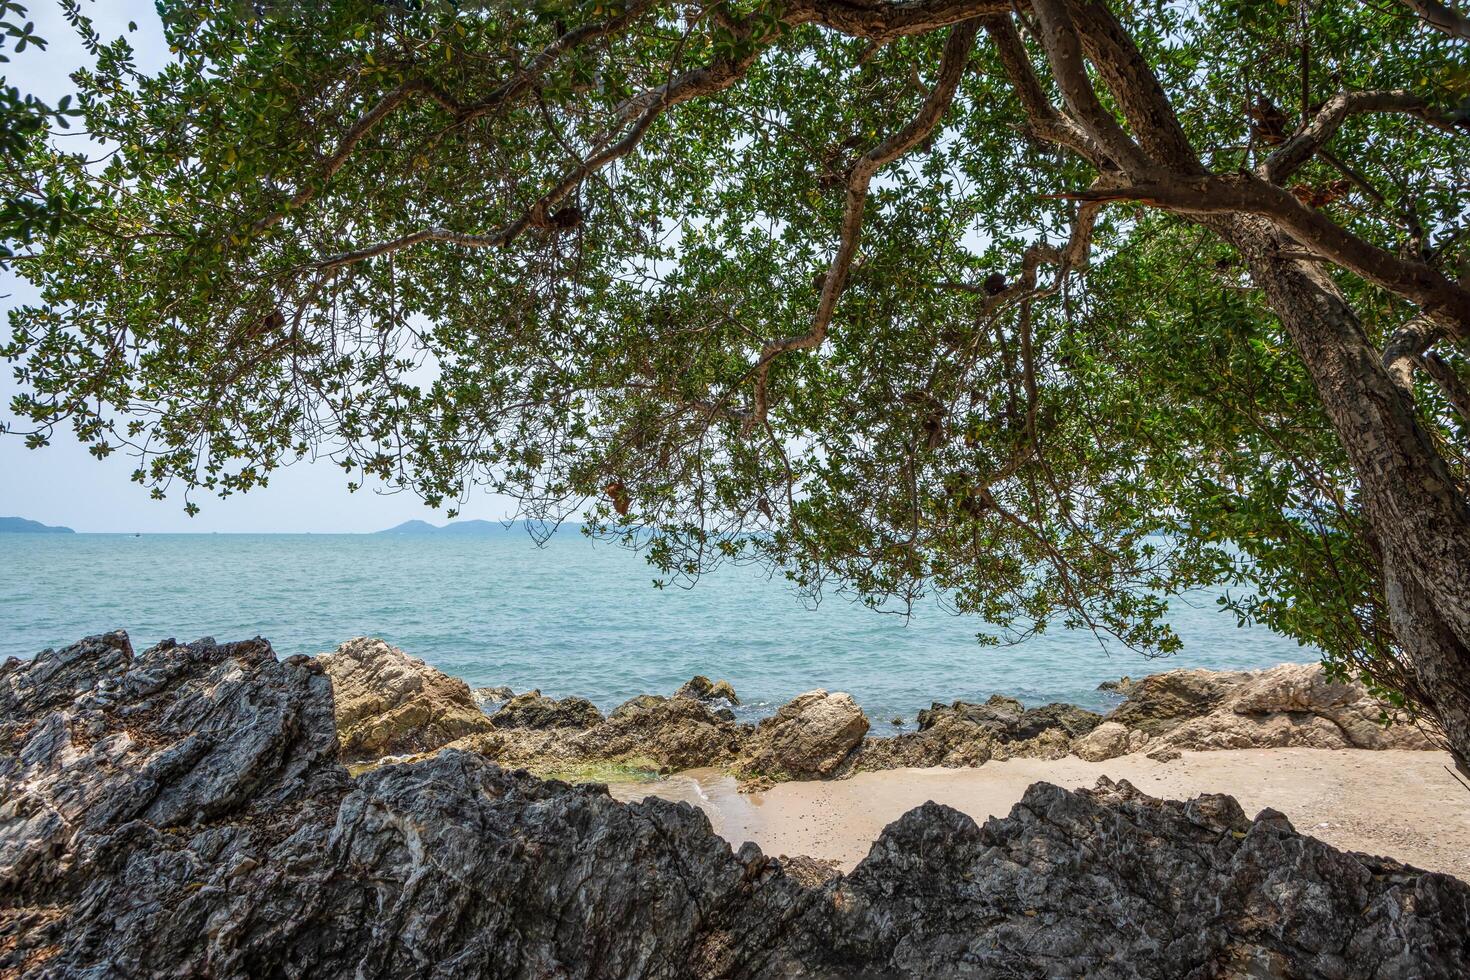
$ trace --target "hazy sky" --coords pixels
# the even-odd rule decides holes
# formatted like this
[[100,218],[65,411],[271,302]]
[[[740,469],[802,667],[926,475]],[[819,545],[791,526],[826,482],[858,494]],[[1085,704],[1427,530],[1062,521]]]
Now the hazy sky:
[[[197,517],[187,518],[178,496],[161,502],[150,500],[146,489],[128,480],[136,461],[120,453],[105,461],[96,461],[66,433],[58,431],[51,447],[28,451],[17,436],[0,435],[0,516],[19,516],[85,531],[372,531],[411,518],[443,520],[410,494],[347,493],[345,474],[330,464],[299,463],[273,474],[270,487],[222,500],[204,496],[193,498],[203,509]],[[46,52],[28,50],[1,67],[14,83],[53,102],[72,88],[66,76],[87,59],[70,26],[61,18],[55,0],[31,0],[29,14],[39,34],[51,43]],[[106,41],[126,32],[130,20],[139,26],[129,37],[143,69],[159,66],[169,57],[151,0],[84,0],[83,6]],[[509,513],[509,501],[482,493],[463,507],[463,517],[497,519]],[[26,284],[0,272],[0,307],[6,310],[35,296]],[[9,365],[0,365],[0,419],[13,420],[6,409],[16,389]]]

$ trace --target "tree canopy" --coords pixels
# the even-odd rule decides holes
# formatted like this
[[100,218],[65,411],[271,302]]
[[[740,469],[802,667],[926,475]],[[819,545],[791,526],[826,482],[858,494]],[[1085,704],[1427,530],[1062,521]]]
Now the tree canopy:
[[666,578],[692,578],[726,560],[768,561],[808,591],[839,582],[875,605],[900,608],[928,593],[1012,636],[1063,623],[1165,653],[1179,643],[1162,620],[1166,598],[1202,584],[1229,585],[1233,611],[1324,649],[1329,664],[1421,709],[1470,749],[1470,583],[1470,514],[1465,508],[1470,159],[1470,29],[1453,8],[1424,0],[1113,0],[798,0],[256,3],[162,0],[171,64],[155,75],[138,72],[127,41],[91,38],[95,64],[76,75],[75,105],[100,154],[68,152],[36,130],[3,179],[7,198],[58,212],[11,261],[43,296],[10,316],[17,431],[37,447],[66,425],[97,455],[136,453],[135,480],[157,496],[245,493],[302,456],[330,453],[350,488],[386,484],[450,509],[478,486],[513,495],[537,522],[589,511],[596,530],[643,544]]

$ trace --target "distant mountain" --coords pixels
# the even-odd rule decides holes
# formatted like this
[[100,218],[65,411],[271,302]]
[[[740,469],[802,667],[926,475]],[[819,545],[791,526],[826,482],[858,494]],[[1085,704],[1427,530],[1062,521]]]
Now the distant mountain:
[[496,536],[523,530],[518,522],[508,527],[500,522],[481,520],[467,520],[451,522],[442,526],[436,526],[422,520],[410,520],[390,528],[375,533],[381,535],[425,535],[448,536]]
[[0,517],[0,533],[38,533],[45,534],[52,533],[75,534],[74,530],[68,527],[47,525],[34,521],[18,517]]

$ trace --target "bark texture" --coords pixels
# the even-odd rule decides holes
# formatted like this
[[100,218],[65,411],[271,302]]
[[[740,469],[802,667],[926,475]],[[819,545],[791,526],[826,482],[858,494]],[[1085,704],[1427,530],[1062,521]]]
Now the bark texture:
[[1244,255],[1252,275],[1291,336],[1359,480],[1363,506],[1383,554],[1383,574],[1393,628],[1417,678],[1412,693],[1438,721],[1460,768],[1470,770],[1470,513],[1445,464],[1364,332],[1358,318],[1317,263],[1296,258],[1298,247],[1264,219],[1245,215],[1211,224]]

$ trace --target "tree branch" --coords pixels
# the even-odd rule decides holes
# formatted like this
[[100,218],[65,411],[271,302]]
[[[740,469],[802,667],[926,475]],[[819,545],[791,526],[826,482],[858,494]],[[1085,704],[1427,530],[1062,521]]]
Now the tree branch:
[[1039,138],[1071,149],[1099,169],[1115,167],[1095,141],[1091,139],[1075,121],[1058,111],[1050,102],[1036,75],[1026,51],[1010,17],[1005,16],[984,19],[984,26],[995,47],[1003,68],[1027,116],[1031,132]]
[[935,86],[914,118],[905,126],[886,138],[857,161],[849,173],[845,207],[840,227],[841,239],[825,277],[812,327],[807,333],[776,341],[766,346],[753,370],[756,382],[754,403],[744,425],[746,433],[765,420],[768,404],[766,383],[771,362],[783,352],[820,347],[824,339],[838,300],[845,286],[860,239],[862,219],[870,182],[876,172],[917,145],[936,127],[951,104],[972,52],[979,27],[978,19],[954,25],[946,42]]
[[535,81],[567,50],[625,27],[651,6],[650,0],[638,0],[619,16],[583,25],[566,32],[532,58],[526,65],[479,102],[465,107],[426,80],[420,79],[405,82],[386,94],[347,130],[337,148],[323,163],[317,181],[302,186],[283,208],[257,221],[251,231],[258,233],[278,225],[287,214],[313,200],[346,163],[359,143],[385,118],[401,105],[417,96],[426,97],[453,115],[457,123],[464,124],[495,112],[530,89]]
[[1448,4],[1432,0],[1400,0],[1403,4],[1413,10],[1416,15],[1432,27],[1450,36],[1470,41],[1470,17],[1461,14]]
[[1064,0],[1032,0],[1040,26],[1040,37],[1051,67],[1071,114],[1120,168],[1137,176],[1153,172],[1157,166],[1124,130],[1112,114],[1101,104],[1092,85],[1084,62],[1080,40]]
[[1470,337],[1470,292],[1424,262],[1401,257],[1353,235],[1318,210],[1307,208],[1286,190],[1248,173],[1197,177],[1166,178],[1115,189],[1097,189],[1056,196],[1083,201],[1132,200],[1184,215],[1256,214],[1266,218],[1311,251],[1416,304],[1425,314],[1442,323],[1457,341]]
[[1434,112],[1424,99],[1407,91],[1340,92],[1329,99],[1306,126],[1279,146],[1256,171],[1262,178],[1273,183],[1280,183],[1321,150],[1351,115],[1382,112],[1404,113],[1415,116],[1448,132],[1456,132],[1455,120],[1451,117]]
[[620,114],[625,118],[642,106],[641,110],[621,137],[563,175],[561,179],[518,218],[498,230],[483,235],[453,232],[437,227],[420,230],[391,240],[322,258],[315,265],[322,269],[337,268],[427,241],[444,241],[471,247],[504,247],[510,244],[529,227],[544,225],[549,212],[587,178],[631,152],[655,120],[666,110],[681,103],[728,88],[743,77],[764,48],[761,43],[753,43],[745,54],[738,58],[722,60],[684,74],[625,103]]
[[1088,56],[1121,109],[1133,134],[1147,155],[1182,173],[1199,174],[1205,172],[1194,147],[1186,135],[1156,74],[1108,7],[1096,0],[1068,0],[1067,6]]

